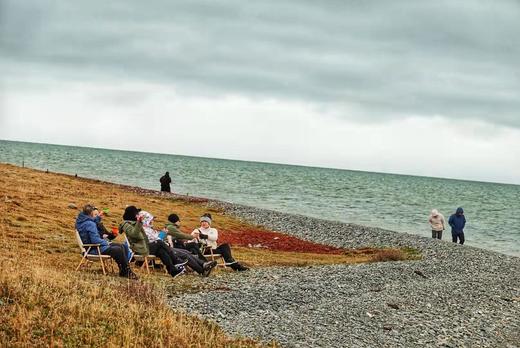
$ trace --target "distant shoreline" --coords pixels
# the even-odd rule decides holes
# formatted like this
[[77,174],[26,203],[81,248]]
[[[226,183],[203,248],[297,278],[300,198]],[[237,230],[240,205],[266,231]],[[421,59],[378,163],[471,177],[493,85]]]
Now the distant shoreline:
[[[274,340],[285,346],[367,347],[380,346],[404,346],[418,347],[444,345],[492,347],[514,345],[520,341],[520,277],[520,258],[495,252],[414,235],[358,225],[318,219],[197,197],[196,210],[218,211],[219,220],[251,226],[263,226],[269,230],[281,232],[309,241],[346,248],[382,247],[411,248],[419,250],[422,258],[402,261],[327,265],[256,267],[245,273],[226,272],[225,276],[216,275],[203,280],[208,287],[199,292],[180,292],[172,287],[168,295],[169,305],[177,311],[182,310],[215,322],[229,334],[269,341]],[[38,248],[62,266],[64,256],[73,261],[66,264],[71,275],[63,279],[85,278],[84,273],[73,272],[78,255],[76,246],[72,246],[71,224],[78,207],[67,208],[71,198],[76,205],[88,198],[113,207],[116,214],[105,219],[118,221],[124,205],[135,200],[145,204],[164,218],[171,207],[163,200],[154,197],[191,198],[88,178],[76,178],[72,175],[52,173],[55,182],[52,193],[56,196],[42,205],[38,200],[44,198],[42,192],[46,187],[45,171],[5,164],[13,169],[3,180],[20,180],[14,188],[19,197],[4,197],[17,212],[10,219],[11,237],[19,246],[26,245],[25,236],[12,232],[24,227],[26,235],[40,234],[39,242],[49,247]],[[57,221],[45,232],[60,238],[41,238],[41,231],[30,227],[39,220],[49,224],[50,215]],[[26,201],[51,211],[47,215],[40,212],[30,221],[26,216],[30,206]],[[71,187],[66,197],[62,195],[58,183],[68,182]],[[185,224],[196,224],[196,215],[186,213]],[[26,192],[25,185],[31,183],[32,177],[42,179]],[[67,236],[67,252],[63,253],[63,236]],[[184,206],[184,202],[176,201],[171,205]],[[63,270],[59,268],[53,272],[61,274]],[[6,195],[9,187],[4,185]]]
[[[180,194],[173,192],[169,193],[151,189],[144,188],[137,186],[121,184],[99,179],[72,175],[72,174],[60,172],[51,172],[54,174],[61,175],[66,177],[79,179],[104,184],[114,185],[122,189],[139,194],[152,196],[169,197],[179,199],[189,202],[205,203],[222,207],[241,207],[246,210],[248,209],[262,211],[268,211],[274,214],[283,214],[316,220],[322,220],[306,215],[287,213],[281,211],[262,208],[240,204],[223,200],[203,197]],[[353,223],[347,223],[335,220],[329,220],[325,219],[324,221],[349,225],[365,229],[384,231],[399,235],[431,239],[416,234],[391,230],[378,227],[364,225],[360,225]],[[474,246],[465,245],[465,247],[471,247],[486,251],[499,253],[500,254],[515,257],[520,257],[520,255],[512,255],[489,249],[481,248]],[[33,170],[45,173],[45,170],[27,167],[24,167]],[[445,237],[444,243],[452,243],[445,238],[449,237],[449,233],[445,233],[444,239]],[[21,166],[9,163],[3,163],[5,164],[21,168]]]

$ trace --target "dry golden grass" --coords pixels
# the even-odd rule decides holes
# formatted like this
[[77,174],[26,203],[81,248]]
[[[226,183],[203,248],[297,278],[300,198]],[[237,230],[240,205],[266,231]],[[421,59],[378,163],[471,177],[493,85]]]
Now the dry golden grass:
[[[204,280],[194,275],[173,279],[158,272],[146,277],[142,272],[142,282],[130,282],[119,277],[102,275],[98,263],[92,267],[93,271],[76,272],[75,268],[80,261],[79,250],[73,234],[77,209],[67,208],[71,203],[79,207],[88,202],[111,210],[104,222],[107,227],[117,226],[125,206],[132,204],[156,214],[156,226],[161,227],[169,213],[174,212],[180,214],[186,233],[197,225],[199,216],[208,209],[203,204],[151,194],[139,194],[126,187],[63,175],[37,171],[4,164],[0,165],[0,346],[101,346],[250,347],[261,345],[253,340],[228,337],[214,324],[171,310],[165,303],[164,291],[198,291],[206,286]],[[279,252],[249,248],[233,248],[236,258],[253,267],[280,266],[301,266],[336,263],[371,262],[380,249],[350,252],[344,255],[327,255]],[[215,227],[235,230],[261,228],[245,224],[216,210],[209,210],[214,215]]]
[[[80,261],[79,251],[73,233],[77,210],[68,208],[69,202],[80,206],[87,202],[110,208],[110,215],[105,219],[107,227],[118,224],[126,204],[135,204],[158,214],[158,221],[163,223],[168,213],[175,211],[186,217],[183,222],[194,227],[197,217],[207,210],[196,204],[138,195],[114,185],[0,164],[0,297],[0,346],[96,346],[205,347],[252,347],[261,345],[253,340],[228,337],[214,324],[171,310],[164,302],[164,286],[152,286],[151,278],[158,277],[165,283],[167,278],[159,274],[145,278],[143,282],[128,281],[122,278],[102,275],[97,264],[92,266],[93,272],[76,272],[75,268]],[[219,222],[240,228],[240,223],[224,216],[219,216]]]

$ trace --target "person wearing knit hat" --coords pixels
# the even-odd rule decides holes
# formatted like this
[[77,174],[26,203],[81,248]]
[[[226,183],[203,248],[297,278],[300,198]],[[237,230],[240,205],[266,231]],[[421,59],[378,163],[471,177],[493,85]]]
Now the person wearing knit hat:
[[207,254],[209,254],[209,248],[215,253],[221,254],[227,266],[237,271],[245,271],[249,269],[238,262],[233,258],[230,247],[227,243],[219,245],[217,243],[218,237],[218,233],[217,229],[211,227],[212,219],[211,214],[207,213],[201,216],[199,220],[200,222],[200,227],[192,231],[192,235],[199,240],[202,244],[206,246]]
[[429,222],[431,226],[432,230],[432,238],[438,239],[442,239],[442,233],[444,229],[445,231],[445,220],[444,216],[440,213],[439,213],[437,209],[433,209],[429,217]]
[[207,260],[201,252],[200,248],[201,244],[193,239],[197,236],[194,234],[183,233],[180,229],[181,222],[180,218],[177,214],[173,213],[168,216],[168,222],[165,226],[167,231],[167,235],[168,242],[173,248],[184,249],[197,256],[202,261],[206,262]]
[[188,261],[177,257],[170,252],[168,247],[163,241],[159,239],[156,232],[152,227],[154,218],[149,212],[142,211],[134,206],[130,206],[125,209],[123,217],[124,221],[120,225],[119,229],[121,233],[125,233],[131,248],[136,254],[144,256],[151,255],[157,256],[166,267],[169,274],[174,278],[184,273],[184,265]]
[[198,273],[205,277],[209,276],[214,267],[217,265],[217,261],[209,261],[201,254],[199,243],[193,242],[194,236],[184,233],[179,230],[180,224],[180,219],[178,215],[173,213],[168,216],[169,223],[166,224],[165,229],[169,246],[174,253],[175,254],[184,257],[188,260],[188,266]]

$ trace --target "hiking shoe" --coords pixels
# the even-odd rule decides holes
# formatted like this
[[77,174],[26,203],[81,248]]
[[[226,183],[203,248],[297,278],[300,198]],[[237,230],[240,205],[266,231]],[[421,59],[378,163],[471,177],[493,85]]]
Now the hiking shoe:
[[217,265],[217,262],[215,261],[208,261],[210,262],[205,262],[203,266],[204,272],[203,270],[202,276],[204,277],[208,277],[212,271]]
[[171,274],[172,278],[175,278],[185,273],[186,271],[185,267],[183,266],[178,266],[180,267],[176,267],[176,272],[175,270],[173,274]]
[[188,263],[188,259],[185,260],[180,263],[174,265],[175,267],[179,267],[184,266]]
[[231,267],[233,270],[241,272],[241,271],[245,271],[249,270],[249,268],[237,262],[238,263],[236,263],[232,265],[231,266]]

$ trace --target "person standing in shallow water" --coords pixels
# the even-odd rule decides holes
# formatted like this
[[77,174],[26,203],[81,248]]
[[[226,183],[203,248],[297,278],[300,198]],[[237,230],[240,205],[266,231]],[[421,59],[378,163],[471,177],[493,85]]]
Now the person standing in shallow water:
[[458,240],[461,245],[465,243],[464,229],[466,222],[465,216],[464,215],[464,211],[462,207],[458,207],[455,214],[451,215],[448,222],[452,229],[452,242],[457,243]]
[[432,230],[432,238],[438,239],[442,239],[442,233],[444,229],[445,231],[445,220],[444,216],[440,213],[439,213],[437,209],[433,209],[429,217],[429,222],[431,226]]
[[160,178],[161,187],[161,191],[164,192],[171,192],[171,188],[170,183],[171,185],[171,179],[169,175],[169,172],[166,172],[165,175]]

